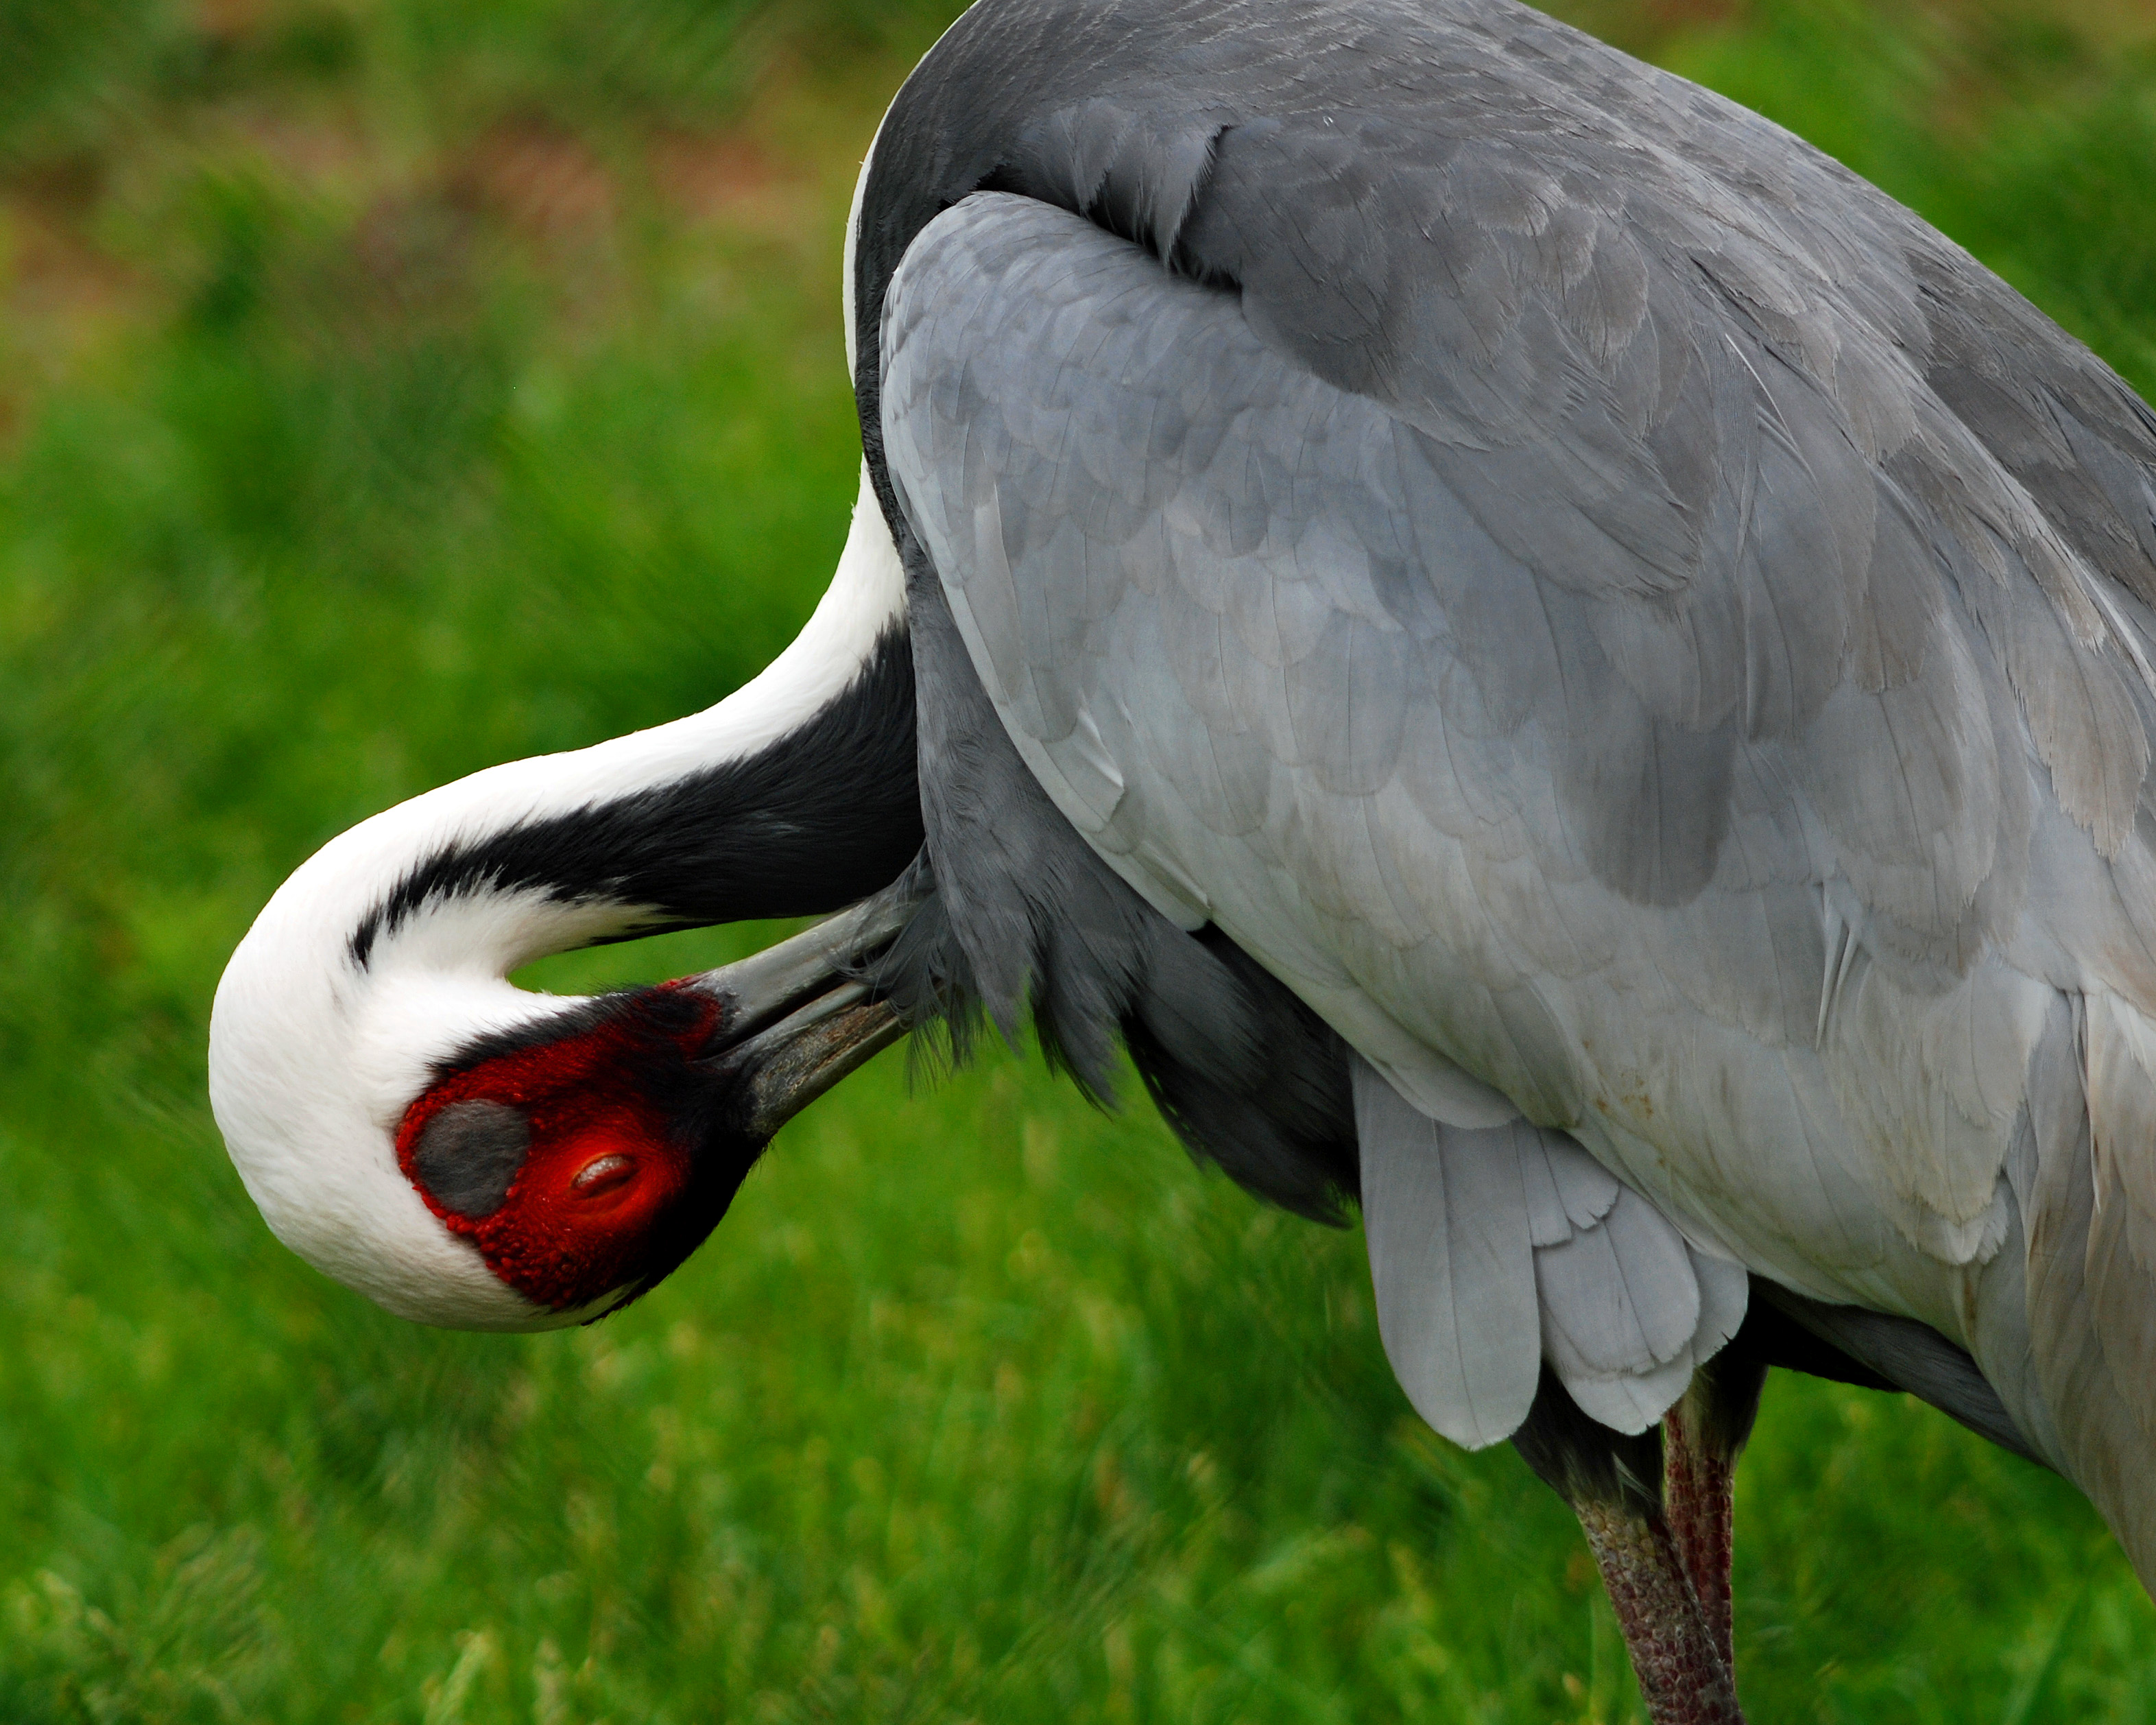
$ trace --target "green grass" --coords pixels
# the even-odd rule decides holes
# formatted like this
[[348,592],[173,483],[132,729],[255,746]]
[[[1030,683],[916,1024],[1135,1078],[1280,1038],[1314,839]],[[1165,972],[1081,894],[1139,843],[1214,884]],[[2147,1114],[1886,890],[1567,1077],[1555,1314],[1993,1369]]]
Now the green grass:
[[[509,1340],[412,1329],[314,1276],[269,1238],[224,1160],[201,1095],[206,1003],[224,955],[274,884],[318,842],[388,802],[495,760],[583,743],[708,704],[767,660],[805,615],[839,547],[856,460],[837,329],[837,230],[854,160],[935,7],[389,0],[181,7],[138,0],[8,0],[0,19],[0,1714],[5,1721],[1610,1721],[1637,1714],[1620,1643],[1568,1516],[1510,1455],[1452,1452],[1411,1418],[1378,1348],[1359,1241],[1275,1215],[1190,1167],[1143,1106],[1106,1118],[1010,1055],[918,1091],[889,1056],[788,1130],[709,1248],[650,1300],[593,1331]],[[1738,1631],[1744,1687],[1758,1721],[2143,1720],[2156,1712],[2156,1619],[2095,1517],[2069,1489],[1902,1400],[1778,1378],[1741,1482]],[[2156,382],[2156,62],[2123,13],[1777,3],[1725,11],[1582,0],[1589,23],[1804,128],[1974,245],[2148,388]],[[718,931],[551,962],[553,987],[675,973],[742,951],[761,931]]]

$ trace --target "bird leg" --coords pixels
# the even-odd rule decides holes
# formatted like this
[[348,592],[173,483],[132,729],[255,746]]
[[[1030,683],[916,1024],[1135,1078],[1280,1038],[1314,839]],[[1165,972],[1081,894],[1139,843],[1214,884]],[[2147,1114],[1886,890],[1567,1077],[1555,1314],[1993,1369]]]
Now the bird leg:
[[1653,1725],[1743,1725],[1730,1669],[1720,1655],[1666,1522],[1658,1515],[1641,1515],[1620,1504],[1596,1501],[1574,1506],[1614,1610]]
[[1731,1579],[1734,1468],[1752,1429],[1767,1370],[1764,1363],[1732,1348],[1696,1371],[1686,1394],[1666,1413],[1663,1423],[1663,1509],[1672,1538],[1722,1661],[1733,1675]]
[[1730,1666],[1717,1640],[1662,1504],[1662,1435],[1658,1430],[1628,1438],[1598,1424],[1580,1411],[1553,1374],[1545,1368],[1534,1406],[1512,1442],[1536,1473],[1567,1500],[1579,1520],[1623,1634],[1653,1725],[1743,1725]]

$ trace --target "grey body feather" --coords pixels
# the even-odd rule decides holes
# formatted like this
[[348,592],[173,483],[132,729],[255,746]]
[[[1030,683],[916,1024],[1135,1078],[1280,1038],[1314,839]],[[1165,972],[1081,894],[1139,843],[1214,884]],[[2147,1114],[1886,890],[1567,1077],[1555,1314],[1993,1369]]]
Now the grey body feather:
[[[2156,831],[2147,772],[2156,722],[2156,421],[2102,364],[1919,219],[1762,119],[1503,0],[1193,0],[1145,6],[998,0],[956,25],[896,103],[876,145],[855,257],[860,394],[872,472],[908,565],[921,702],[922,799],[947,957],[914,956],[1009,1016],[1029,1001],[1074,1065],[1095,1072],[1119,1025],[1181,1082],[1211,1085],[1180,1122],[1201,1142],[1228,1071],[1299,1070],[1304,1123],[1250,1156],[1246,1179],[1309,1209],[1342,1179],[1341,1045],[1360,1056],[1361,1181],[1389,1349],[1419,1407],[1467,1442],[1502,1434],[1544,1358],[1608,1425],[1650,1421],[1742,1314],[1743,1267],[1810,1300],[1921,1324],[1974,1363],[2009,1433],[2088,1490],[2148,1577],[2156,1569]],[[1262,969],[1308,1016],[1259,1004]],[[1230,1167],[1248,1122],[1213,1129]]]

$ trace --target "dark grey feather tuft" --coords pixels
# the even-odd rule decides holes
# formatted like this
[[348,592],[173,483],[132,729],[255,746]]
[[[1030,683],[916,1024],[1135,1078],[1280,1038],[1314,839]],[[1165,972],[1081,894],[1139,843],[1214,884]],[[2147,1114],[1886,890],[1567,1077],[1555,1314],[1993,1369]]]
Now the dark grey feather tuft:
[[1045,1058],[1100,1102],[1110,1100],[1116,1041],[1127,1047],[1147,1089],[1188,1148],[1257,1194],[1312,1219],[1337,1222],[1358,1181],[1345,1045],[1309,1009],[1225,940],[1178,928],[1116,875],[1053,806],[1008,737],[967,656],[937,578],[909,531],[901,531],[919,691],[920,778],[927,843],[912,880],[935,891],[872,973],[876,984],[917,1023],[943,1024],[952,1057],[964,1058],[983,1011],[1010,1038],[1029,1014]]

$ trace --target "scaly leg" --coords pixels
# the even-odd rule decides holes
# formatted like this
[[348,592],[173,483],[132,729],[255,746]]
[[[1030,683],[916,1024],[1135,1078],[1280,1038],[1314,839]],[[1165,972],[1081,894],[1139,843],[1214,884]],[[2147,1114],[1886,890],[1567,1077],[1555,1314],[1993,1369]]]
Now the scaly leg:
[[1663,1425],[1663,1508],[1669,1528],[1721,1659],[1733,1676],[1731,1578],[1734,1467],[1752,1430],[1767,1368],[1763,1363],[1732,1347],[1696,1373],[1686,1394],[1666,1414]]
[[1623,1633],[1653,1725],[1743,1725],[1730,1669],[1720,1654],[1666,1522],[1605,1501],[1574,1505]]
[[1546,1369],[1533,1409],[1512,1440],[1534,1471],[1563,1496],[1578,1515],[1614,1610],[1654,1725],[1743,1725],[1729,1665],[1714,1635],[1662,1506],[1663,1461],[1660,1431],[1626,1438],[1581,1414],[1556,1377]]

